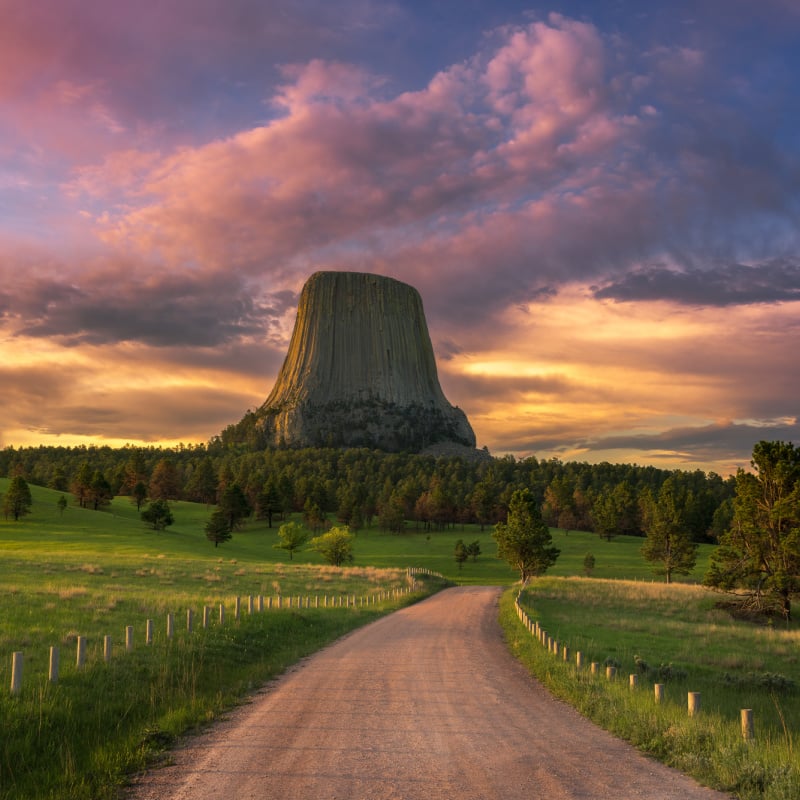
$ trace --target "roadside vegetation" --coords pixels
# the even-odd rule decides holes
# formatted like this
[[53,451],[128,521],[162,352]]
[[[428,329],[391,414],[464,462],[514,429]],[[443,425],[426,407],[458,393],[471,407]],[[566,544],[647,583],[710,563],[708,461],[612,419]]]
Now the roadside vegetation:
[[[520,595],[520,603],[530,617],[571,653],[568,660],[548,652],[521,624],[513,610],[518,588],[505,593],[501,606],[501,617],[511,649],[556,696],[565,700],[595,722],[648,753],[715,788],[733,793],[742,800],[789,800],[796,797],[800,779],[797,733],[800,728],[800,628],[782,623],[758,625],[734,618],[718,606],[719,595],[697,585],[543,577],[532,582]],[[756,738],[746,743],[740,731],[740,710],[753,709]],[[700,692],[701,710],[697,717],[687,715],[688,692]],[[664,684],[664,700],[659,704],[654,703],[654,683]],[[606,665],[617,667],[616,679],[606,679]],[[584,666],[578,671],[574,653],[581,651]],[[590,662],[601,665],[598,676],[591,675]],[[628,676],[637,675],[638,686],[631,690]]]
[[[141,521],[129,500],[116,497],[102,512],[74,506],[59,508],[60,493],[33,486],[31,514],[17,521],[0,519],[0,727],[0,799],[116,798],[126,775],[151,763],[176,737],[209,722],[290,665],[352,629],[441,587],[440,579],[418,577],[418,592],[395,599],[386,593],[408,586],[405,570],[368,566],[331,567],[310,550],[303,563],[291,565],[278,562],[277,532],[242,535],[218,550],[205,538],[203,526],[212,512],[204,506],[179,501],[171,504],[175,519],[168,530],[154,530]],[[20,694],[10,694],[11,653],[24,652],[23,686]],[[250,595],[283,601],[283,608],[249,614],[247,602]],[[60,649],[59,682],[48,682],[49,647]],[[86,665],[80,672],[75,665],[77,636],[87,637]],[[297,607],[297,598],[330,597],[329,607]],[[371,598],[369,605],[332,606],[346,596]],[[107,664],[103,658],[103,636],[112,637],[113,656]],[[125,653],[125,627],[134,626],[134,650]],[[146,619],[154,620],[153,643],[144,644]],[[214,610],[207,630],[200,625],[204,605]],[[166,638],[166,613],[174,613],[174,637]],[[186,631],[186,610],[194,609],[194,632]],[[233,620],[235,596],[242,601],[239,621]],[[219,624],[219,604],[227,609],[226,624]],[[0,478],[0,491],[5,491],[10,481]]]

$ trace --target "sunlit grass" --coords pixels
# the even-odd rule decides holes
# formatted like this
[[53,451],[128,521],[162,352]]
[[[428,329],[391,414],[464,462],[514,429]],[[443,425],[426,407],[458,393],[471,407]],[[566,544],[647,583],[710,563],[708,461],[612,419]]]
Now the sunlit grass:
[[[274,534],[263,529],[239,534],[224,548],[215,548],[204,538],[203,525],[209,510],[189,503],[175,503],[176,525],[159,534],[145,528],[127,498],[116,498],[110,511],[92,512],[71,506],[61,515],[56,505],[60,493],[33,487],[34,513],[20,522],[0,521],[0,799],[11,800],[54,798],[112,798],[128,772],[141,768],[179,734],[213,719],[258,686],[342,634],[431,591],[421,586],[417,593],[396,598],[391,592],[408,586],[405,568],[380,569],[367,563],[344,568],[312,563],[283,563],[284,552],[273,550]],[[24,653],[22,691],[11,695],[11,653]],[[59,682],[48,681],[49,647],[60,649]],[[86,666],[80,671],[76,664],[78,636],[87,639]],[[104,662],[103,638],[112,636],[112,661]],[[125,628],[133,625],[134,651],[125,650]],[[357,597],[357,607],[334,605],[334,598]],[[153,643],[145,644],[146,620],[153,619]],[[202,628],[202,611],[207,605],[212,611],[208,628]],[[167,613],[173,614],[174,636],[167,638]],[[188,609],[194,611],[193,632],[187,632]],[[235,597],[240,597],[240,619],[234,619]],[[265,611],[258,613],[257,597],[263,596]],[[225,605],[225,624],[220,623],[219,605]]]
[[[193,503],[173,503],[175,525],[160,533],[147,529],[128,498],[116,498],[108,510],[96,512],[69,505],[62,515],[57,506],[60,493],[33,486],[34,512],[19,522],[0,521],[0,688],[9,686],[11,651],[25,651],[24,693],[14,699],[0,689],[0,720],[11,735],[0,739],[0,799],[111,797],[126,771],[137,768],[178,733],[209,720],[260,683],[347,630],[397,606],[393,601],[361,608],[296,609],[253,615],[244,612],[249,596],[293,598],[319,595],[376,597],[381,591],[405,585],[405,567],[424,567],[463,584],[509,584],[518,576],[498,558],[490,527],[462,526],[428,532],[412,523],[399,536],[371,528],[357,533],[353,567],[332,568],[312,551],[301,551],[287,564],[285,551],[276,549],[277,529],[255,521],[217,549],[203,535],[210,509]],[[652,580],[652,569],[641,557],[642,538],[618,537],[607,543],[591,533],[555,531],[552,539],[561,552],[553,576],[580,576],[585,554],[592,551],[596,562],[593,580],[548,578],[538,581],[531,612],[545,617],[555,633],[599,661],[612,656],[626,670],[636,654],[653,664],[688,665],[710,686],[700,685],[709,714],[728,713],[716,708],[711,686],[721,670],[746,676],[753,671],[797,672],[798,631],[754,629],[745,636],[714,603],[715,596],[698,586],[711,548],[704,545],[690,584],[668,586]],[[796,709],[781,696],[759,706],[759,729],[780,745],[797,725]],[[457,540],[480,541],[481,555],[458,570],[453,551]],[[62,677],[56,686],[46,682],[48,651],[53,644],[61,649]],[[199,631],[202,607],[211,606],[216,621],[220,604],[226,604],[228,624]],[[79,674],[74,665],[77,636],[88,637],[88,668]],[[102,636],[112,635],[116,654],[109,665],[102,662]],[[667,693],[678,710],[686,686],[673,681]],[[134,625],[135,652],[122,653],[126,625]],[[733,776],[741,745],[733,739],[727,764]],[[143,645],[145,619],[155,622],[155,642]],[[166,641],[165,622],[168,611],[175,617],[175,639]],[[683,735],[679,727],[659,738],[664,748]],[[195,611],[195,634],[185,632],[186,609]],[[243,612],[238,622],[232,622],[234,597],[241,597]],[[687,628],[686,609],[691,609],[692,625]]]
[[[735,620],[715,605],[719,597],[700,586],[548,577],[535,580],[520,598],[521,604],[548,634],[570,649],[571,657],[567,663],[549,653],[511,616],[512,592],[504,598],[503,622],[512,647],[549,688],[595,721],[644,750],[706,783],[748,800],[795,798],[800,779],[800,757],[794,740],[800,723],[800,628],[759,625]],[[745,744],[740,734],[740,711],[754,709],[756,740]],[[688,692],[700,692],[702,710],[699,717],[688,718]],[[665,683],[665,703],[656,706],[653,699],[653,684]],[[618,679],[609,682],[603,677],[607,662],[618,667]],[[592,661],[602,665],[600,677],[591,677],[588,666]],[[578,673],[573,660],[579,650],[587,666]],[[629,675],[637,674],[640,685],[632,691],[628,684]]]

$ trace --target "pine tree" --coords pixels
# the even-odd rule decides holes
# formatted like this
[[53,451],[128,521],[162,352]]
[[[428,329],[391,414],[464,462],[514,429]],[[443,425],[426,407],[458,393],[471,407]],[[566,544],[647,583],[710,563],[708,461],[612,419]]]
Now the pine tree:
[[552,538],[548,527],[542,519],[541,511],[527,488],[514,491],[510,499],[507,521],[496,525],[493,535],[497,542],[499,556],[520,572],[520,580],[524,583],[528,578],[544,574],[548,568],[554,564],[560,554],[560,550],[552,546]]
[[225,513],[218,509],[213,512],[205,527],[206,537],[213,542],[216,548],[221,543],[228,541],[232,538],[232,534],[228,519]]
[[3,499],[3,510],[6,520],[10,515],[17,522],[21,517],[30,513],[32,504],[32,498],[29,486],[25,480],[21,475],[17,475],[11,480],[7,491]]
[[663,574],[666,578],[666,582],[670,583],[674,574],[688,574],[694,569],[697,553],[697,545],[691,539],[691,535],[676,497],[676,490],[671,477],[662,484],[657,500],[648,492],[644,493],[642,503],[643,525],[646,535],[646,540],[641,550],[643,558],[657,565],[654,569],[656,574]]

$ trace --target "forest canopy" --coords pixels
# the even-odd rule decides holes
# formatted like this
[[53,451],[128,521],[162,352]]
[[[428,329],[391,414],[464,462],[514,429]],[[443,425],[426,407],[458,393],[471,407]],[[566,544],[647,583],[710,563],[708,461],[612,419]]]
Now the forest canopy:
[[238,484],[258,519],[272,520],[272,516],[292,511],[335,516],[338,521],[356,529],[375,520],[385,529],[399,534],[410,520],[432,531],[463,522],[489,526],[505,520],[513,492],[526,488],[541,507],[543,520],[551,527],[594,531],[606,539],[618,534],[643,535],[642,498],[657,495],[668,478],[692,541],[715,541],[731,522],[736,480],[698,471],[672,471],[627,464],[568,462],[509,456],[476,460],[385,452],[361,448],[270,449],[251,453],[227,447],[218,439],[209,443],[176,447],[58,447],[6,448],[0,452],[0,475],[23,475],[28,482],[72,494],[78,502],[94,505],[98,485],[103,487],[103,502],[109,496],[128,495],[140,505],[147,499],[181,499],[215,505],[230,485]]

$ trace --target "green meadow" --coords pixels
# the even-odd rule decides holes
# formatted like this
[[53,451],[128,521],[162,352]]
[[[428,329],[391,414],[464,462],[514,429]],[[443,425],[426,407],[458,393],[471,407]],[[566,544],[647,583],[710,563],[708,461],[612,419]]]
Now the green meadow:
[[[118,496],[106,511],[84,510],[70,503],[62,513],[57,506],[61,493],[33,486],[33,513],[17,522],[0,519],[0,726],[5,734],[0,741],[0,798],[114,798],[128,774],[153,762],[176,737],[210,721],[292,663],[353,628],[453,582],[512,586],[518,576],[498,558],[490,527],[466,526],[428,532],[410,523],[402,534],[389,534],[372,527],[356,534],[353,565],[334,569],[309,549],[289,555],[276,547],[279,523],[253,522],[217,548],[204,537],[204,525],[212,510],[194,503],[174,502],[175,524],[160,533],[146,528],[128,498]],[[737,792],[741,798],[789,798],[799,771],[793,739],[800,723],[798,627],[760,626],[733,620],[715,605],[721,597],[699,586],[712,548],[701,545],[697,567],[684,583],[665,586],[640,555],[643,539],[620,536],[609,542],[585,532],[554,530],[553,538],[562,555],[547,577],[533,581],[520,598],[531,617],[587,660],[619,664],[621,679],[613,683],[590,679],[544,652],[510,612],[518,588],[505,593],[500,613],[511,647],[549,687],[598,722],[643,749],[713,785]],[[405,571],[410,565],[441,573],[446,580],[428,579],[408,596],[385,595],[408,585]],[[736,720],[742,706],[756,710],[756,743],[743,744]],[[297,598],[361,598],[357,607],[297,608]],[[456,540],[479,541],[482,553],[459,568],[453,556]],[[24,652],[24,679],[21,694],[10,695],[11,653]],[[57,684],[47,681],[49,647],[61,650],[61,673]],[[701,691],[703,710],[698,720],[685,714],[686,691]],[[649,695],[656,676],[665,680],[667,701],[655,711]],[[87,666],[80,672],[74,664],[77,636],[87,637]],[[260,596],[284,607],[250,614],[247,599]],[[584,556],[590,552],[596,559],[591,578],[583,577]],[[103,659],[103,636],[112,636],[113,657],[107,664]],[[639,671],[641,688],[633,693],[627,687],[627,675]],[[134,650],[124,653],[125,627],[134,628]],[[145,620],[154,620],[154,642],[144,644]],[[175,636],[166,638],[166,614],[175,616]],[[202,608],[213,609],[209,628],[201,628]],[[194,633],[186,632],[186,610],[194,609]],[[241,618],[233,620],[235,597],[241,598]],[[219,623],[219,605],[226,606],[226,623]]]

